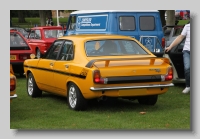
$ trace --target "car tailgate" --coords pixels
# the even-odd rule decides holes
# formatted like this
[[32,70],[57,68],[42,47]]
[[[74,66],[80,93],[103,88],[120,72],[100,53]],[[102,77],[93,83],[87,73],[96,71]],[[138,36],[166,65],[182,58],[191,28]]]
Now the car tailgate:
[[100,71],[101,77],[106,78],[107,78],[108,83],[122,83],[145,82],[154,82],[161,81],[161,75],[166,75],[168,72],[168,68],[172,66],[169,65],[169,60],[166,58],[132,58],[126,59],[122,58],[124,59],[99,59],[91,60],[86,66],[86,67],[90,67],[95,66]]

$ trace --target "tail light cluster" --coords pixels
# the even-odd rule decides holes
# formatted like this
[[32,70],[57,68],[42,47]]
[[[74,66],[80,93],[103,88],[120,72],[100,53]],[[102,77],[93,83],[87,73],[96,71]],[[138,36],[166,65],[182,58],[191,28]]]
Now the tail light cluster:
[[169,81],[173,79],[173,71],[172,67],[169,67],[166,75],[161,75],[161,80],[164,81]]
[[20,54],[19,57],[20,60],[23,60],[30,59],[30,54]]
[[93,73],[93,79],[94,83],[101,84],[107,84],[107,78],[102,78],[99,70],[95,70]]
[[162,38],[162,47],[165,48],[165,38]]
[[16,79],[13,75],[13,77],[10,77],[10,91],[14,91],[16,87]]

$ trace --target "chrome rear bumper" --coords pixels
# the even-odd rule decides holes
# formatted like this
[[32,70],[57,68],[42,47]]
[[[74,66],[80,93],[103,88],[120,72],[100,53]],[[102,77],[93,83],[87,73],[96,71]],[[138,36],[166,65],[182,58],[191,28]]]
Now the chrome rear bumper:
[[100,88],[90,87],[90,90],[93,91],[98,91],[113,90],[119,90],[128,89],[132,89],[147,88],[160,88],[171,87],[175,85],[172,83],[168,84],[159,84],[151,85],[137,86],[125,86],[111,87],[104,87]]
[[12,95],[14,96],[10,96],[10,100],[11,99],[17,98],[17,94]]

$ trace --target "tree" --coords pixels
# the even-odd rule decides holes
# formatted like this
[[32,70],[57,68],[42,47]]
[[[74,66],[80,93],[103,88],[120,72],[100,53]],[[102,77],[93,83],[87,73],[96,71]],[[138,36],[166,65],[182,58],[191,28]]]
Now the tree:
[[26,23],[24,15],[25,11],[26,10],[18,10],[18,22],[21,23]]
[[165,14],[166,10],[159,10],[161,20],[162,24],[162,26],[165,26],[166,25]]
[[47,16],[46,12],[47,14],[46,10],[39,10],[39,13],[41,26],[45,26],[46,24],[46,14]]
[[167,16],[166,25],[175,25],[175,10],[167,10],[166,12]]

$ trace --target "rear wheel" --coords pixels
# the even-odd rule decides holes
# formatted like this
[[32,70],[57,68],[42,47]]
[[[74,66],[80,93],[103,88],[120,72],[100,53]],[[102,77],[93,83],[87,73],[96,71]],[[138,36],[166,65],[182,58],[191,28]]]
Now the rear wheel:
[[29,73],[27,79],[27,91],[29,96],[34,97],[40,97],[42,94],[42,92],[38,87],[36,83],[32,73]]
[[70,83],[68,86],[67,97],[68,105],[70,109],[78,111],[81,110],[85,110],[87,107],[87,103],[80,90],[74,83]]
[[138,98],[138,102],[141,104],[146,105],[155,105],[157,101],[158,97],[158,95],[153,95],[149,96],[142,96]]
[[36,53],[36,57],[39,59],[41,56],[41,52],[40,52],[39,48],[37,48]]

